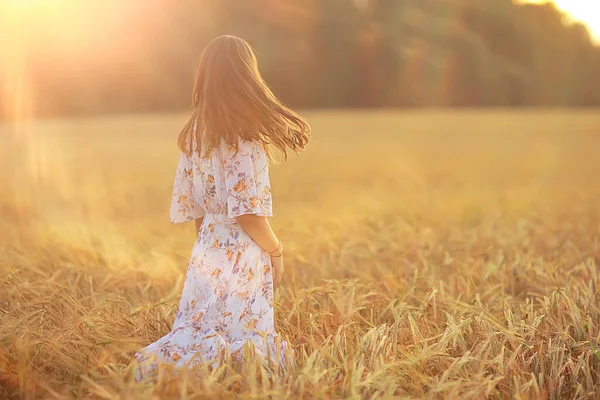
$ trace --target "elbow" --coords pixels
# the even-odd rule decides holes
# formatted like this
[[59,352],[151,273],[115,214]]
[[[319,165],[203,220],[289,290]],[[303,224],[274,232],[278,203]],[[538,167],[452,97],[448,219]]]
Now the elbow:
[[243,228],[253,226],[259,223],[260,223],[261,220],[265,218],[265,217],[254,215],[256,214],[244,214],[236,217],[236,220]]

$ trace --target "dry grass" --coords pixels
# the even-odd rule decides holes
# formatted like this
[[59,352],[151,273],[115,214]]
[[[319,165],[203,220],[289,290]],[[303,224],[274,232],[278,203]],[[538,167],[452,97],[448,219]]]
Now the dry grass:
[[176,157],[173,138],[185,116],[119,117],[46,122],[1,129],[0,262],[0,398],[243,398],[522,398],[594,398],[600,390],[600,272],[600,118],[597,112],[456,112],[416,111],[403,113],[346,113],[308,114],[315,131],[313,143],[303,156],[272,169],[276,228],[287,245],[287,274],[277,292],[277,329],[298,352],[297,367],[280,383],[268,383],[251,368],[241,375],[226,366],[195,381],[183,377],[154,387],[134,383],[129,364],[134,351],[166,333],[173,320],[193,239],[192,226],[171,226],[166,220]]

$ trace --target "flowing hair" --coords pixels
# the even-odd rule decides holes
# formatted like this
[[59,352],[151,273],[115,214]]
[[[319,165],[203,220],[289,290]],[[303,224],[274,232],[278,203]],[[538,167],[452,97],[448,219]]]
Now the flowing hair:
[[280,150],[287,160],[287,147],[298,153],[307,145],[311,135],[311,127],[302,117],[282,103],[271,91],[260,74],[256,57],[250,45],[242,39],[234,36],[226,35],[213,39],[202,52],[195,80],[192,99],[194,111],[178,136],[178,148],[189,156],[196,150],[201,155],[206,156],[223,141],[237,149],[239,139],[262,142],[269,159],[274,160],[270,149],[271,145]]

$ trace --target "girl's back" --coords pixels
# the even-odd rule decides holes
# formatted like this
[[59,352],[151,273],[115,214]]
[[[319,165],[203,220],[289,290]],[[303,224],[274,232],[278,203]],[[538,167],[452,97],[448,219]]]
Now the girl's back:
[[[207,155],[201,156],[196,152],[189,156],[181,151],[176,173],[171,210],[171,221],[175,223],[188,221],[203,213],[216,214],[222,214],[232,221],[239,215],[252,214],[263,216],[272,216],[272,204],[270,187],[268,157],[262,145],[255,141],[239,140],[237,149],[223,142]],[[199,205],[201,209],[195,210]]]
[[270,146],[277,147],[286,157],[288,148],[297,152],[305,147],[310,137],[310,127],[299,115],[281,103],[268,88],[259,73],[256,58],[250,46],[242,39],[230,36],[222,36],[212,41],[203,52],[193,92],[193,113],[179,135],[178,143],[180,151],[171,203],[170,220],[175,223],[194,221],[197,232],[176,317],[171,331],[137,353],[137,379],[154,375],[161,362],[182,368],[205,362],[216,367],[227,353],[240,361],[243,346],[251,342],[261,358],[270,358],[285,371],[288,357],[293,358],[294,350],[276,333],[274,321],[274,288],[283,274],[283,248],[266,217],[272,217],[272,205],[268,166],[271,157]]

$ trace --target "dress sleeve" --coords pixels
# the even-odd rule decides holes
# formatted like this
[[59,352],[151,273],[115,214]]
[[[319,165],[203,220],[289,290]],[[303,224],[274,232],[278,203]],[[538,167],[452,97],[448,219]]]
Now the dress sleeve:
[[272,217],[272,199],[268,167],[268,158],[261,144],[254,142],[240,140],[237,152],[228,147],[225,159],[225,180],[227,196],[227,216],[231,219],[241,215],[250,214]]
[[199,218],[204,215],[204,212],[194,197],[193,166],[192,160],[184,153],[180,152],[173,189],[170,211],[170,222],[175,223],[181,223],[193,220]]

